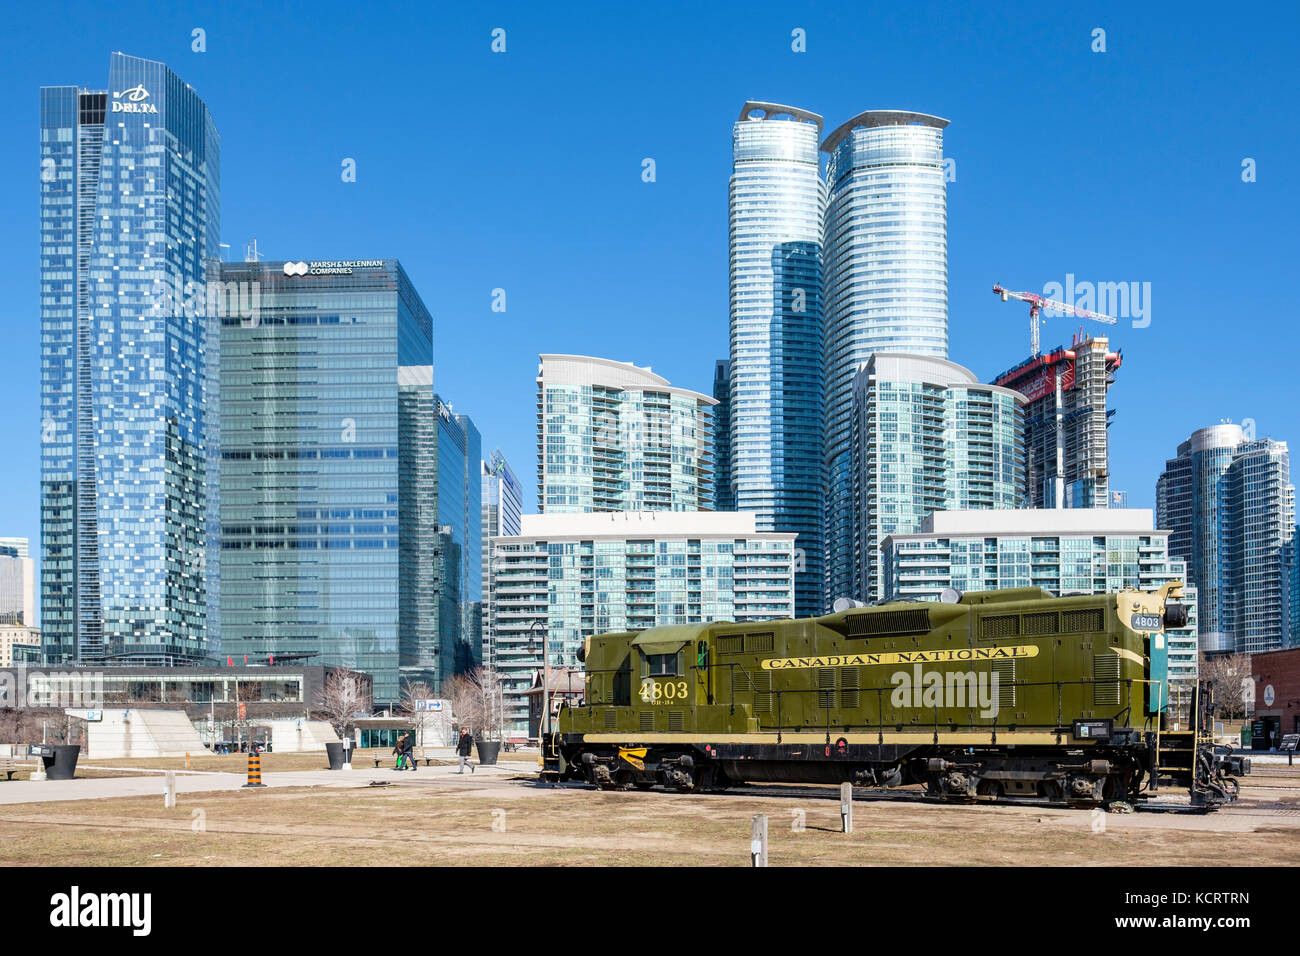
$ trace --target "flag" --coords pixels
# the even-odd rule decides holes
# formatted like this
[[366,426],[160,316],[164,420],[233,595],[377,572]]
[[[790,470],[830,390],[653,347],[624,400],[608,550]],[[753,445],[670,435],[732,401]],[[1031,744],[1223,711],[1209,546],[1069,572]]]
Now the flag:
[[243,662],[246,666],[248,662],[248,659],[247,654],[244,654],[243,658]]
[[227,662],[228,666],[233,666],[233,662],[232,658],[228,654]]
[[270,655],[269,656],[269,661],[270,665],[274,666],[274,655],[272,654]]

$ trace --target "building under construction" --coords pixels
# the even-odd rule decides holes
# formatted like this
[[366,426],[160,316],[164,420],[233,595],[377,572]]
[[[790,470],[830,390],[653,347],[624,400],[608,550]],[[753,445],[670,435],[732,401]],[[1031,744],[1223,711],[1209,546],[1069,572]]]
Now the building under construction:
[[1027,506],[1035,508],[1106,508],[1109,502],[1107,427],[1114,410],[1107,409],[1107,392],[1121,363],[1121,354],[1111,351],[1107,336],[1082,338],[1077,334],[1071,345],[1029,359],[997,377],[993,384],[1016,390],[1028,399],[1025,411],[1025,446],[1027,461]]

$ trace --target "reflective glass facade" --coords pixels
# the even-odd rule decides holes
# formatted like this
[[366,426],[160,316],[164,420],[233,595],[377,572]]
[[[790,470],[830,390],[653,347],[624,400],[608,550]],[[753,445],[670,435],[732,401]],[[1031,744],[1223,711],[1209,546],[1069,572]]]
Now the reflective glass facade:
[[1221,424],[1197,430],[1179,449],[1157,481],[1157,523],[1171,531],[1170,551],[1187,562],[1189,579],[1198,587],[1201,648],[1209,652],[1259,652],[1287,647],[1294,624],[1287,557],[1295,531],[1294,492],[1289,473],[1287,444],[1266,439],[1250,440],[1239,425]]
[[829,154],[825,172],[826,196],[823,236],[825,421],[824,425],[826,578],[829,598],[853,593],[855,513],[852,434],[853,426],[853,379],[860,366],[874,353],[893,352],[947,357],[946,197],[941,134],[948,121],[924,114],[872,110],[853,118],[829,135],[820,148]]
[[211,279],[225,289],[257,289],[255,314],[221,316],[221,509],[223,653],[234,655],[311,655],[312,664],[347,665],[372,674],[376,702],[397,700],[400,671],[422,678],[438,672],[440,648],[437,534],[441,520],[438,497],[438,404],[432,388],[432,327],[429,313],[396,260],[364,260],[351,263],[312,263],[303,275],[294,262],[214,263]]
[[715,474],[713,511],[736,511],[734,490],[731,483],[730,373],[730,360],[718,360],[715,364],[713,396],[717,403],[713,409],[714,458]]
[[801,569],[797,577],[797,615],[821,614],[824,570],[821,523],[822,469],[822,219],[823,187],[819,171],[820,116],[790,107],[747,102],[733,130],[733,163],[729,194],[730,255],[729,482],[720,465],[718,487],[728,486],[729,495],[718,497],[729,508],[754,513],[760,530],[796,533]]
[[671,515],[641,513],[625,515],[527,515],[521,537],[493,539],[494,607],[498,664],[505,690],[509,734],[527,734],[527,690],[537,669],[543,665],[543,628],[546,632],[551,668],[577,666],[576,653],[585,638],[594,633],[640,630],[660,625],[710,622],[715,620],[754,621],[792,616],[794,601],[794,535],[755,531],[753,516],[742,513],[711,513]]
[[542,355],[537,382],[538,511],[549,514],[618,511],[696,511],[709,509],[713,504],[712,397],[675,387],[649,369],[605,359],[568,355]]
[[917,531],[926,517],[934,511],[958,509],[1014,509],[1024,505],[1025,469],[1023,396],[1009,389],[978,384],[971,372],[945,360],[927,357],[876,354],[855,379],[856,492],[859,521],[856,540],[857,588],[843,596],[872,601],[887,596],[881,549],[885,537]]
[[482,582],[481,578],[482,518],[481,487],[481,437],[472,420],[438,399],[436,496],[438,501],[439,547],[442,579],[439,589],[440,612],[439,616],[440,640],[438,686],[454,674],[467,671],[482,663],[481,619]]
[[500,450],[495,449],[488,460],[482,461],[480,482],[482,517],[481,540],[482,578],[482,657],[484,666],[492,670],[495,666],[495,643],[493,637],[491,551],[492,537],[519,535],[521,531],[522,507],[522,486]]
[[217,631],[217,560],[208,551],[217,508],[214,428],[209,428],[216,396],[203,288],[207,261],[219,254],[219,140],[214,122],[198,94],[161,63],[115,53],[110,57],[108,90],[92,91],[71,87],[42,88],[40,107],[41,200],[42,620],[46,658],[52,662],[173,664],[199,661],[214,651]]

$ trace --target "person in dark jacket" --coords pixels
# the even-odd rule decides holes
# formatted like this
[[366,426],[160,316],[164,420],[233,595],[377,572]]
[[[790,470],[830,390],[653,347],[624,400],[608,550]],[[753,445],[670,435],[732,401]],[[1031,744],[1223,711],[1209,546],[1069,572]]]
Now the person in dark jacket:
[[417,770],[414,757],[414,738],[412,734],[406,734],[404,740],[403,755],[405,759],[405,763],[406,769],[413,771]]
[[467,729],[462,729],[457,745],[456,751],[459,756],[459,764],[460,768],[457,773],[462,775],[467,764],[473,774],[475,767],[469,760],[472,750],[473,738]]
[[393,752],[396,756],[395,770],[401,770],[405,769],[405,763],[408,758],[408,736],[404,734],[399,737]]

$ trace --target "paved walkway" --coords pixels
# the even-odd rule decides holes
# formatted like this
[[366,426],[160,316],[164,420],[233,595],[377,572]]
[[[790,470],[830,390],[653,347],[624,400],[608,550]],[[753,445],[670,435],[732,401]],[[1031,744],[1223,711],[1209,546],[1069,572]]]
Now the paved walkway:
[[[453,776],[460,780],[507,777],[536,772],[532,763],[511,761],[495,766],[477,767],[475,773],[457,776],[457,768],[452,766],[419,767],[416,771],[393,771],[390,766],[377,769],[355,767],[350,771],[297,771],[263,772],[262,781],[269,788],[325,786],[341,788],[369,786],[372,781],[393,782],[443,780]],[[0,781],[0,805],[164,794],[164,771],[158,770],[151,776],[99,777],[57,781]],[[176,791],[183,793],[238,790],[247,782],[246,774],[238,773],[176,771]]]

